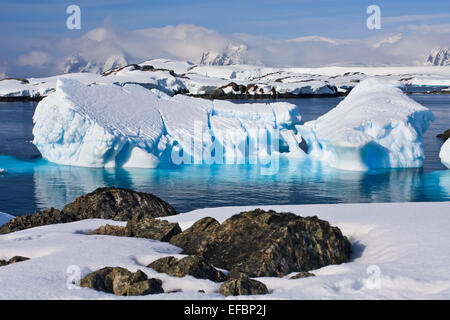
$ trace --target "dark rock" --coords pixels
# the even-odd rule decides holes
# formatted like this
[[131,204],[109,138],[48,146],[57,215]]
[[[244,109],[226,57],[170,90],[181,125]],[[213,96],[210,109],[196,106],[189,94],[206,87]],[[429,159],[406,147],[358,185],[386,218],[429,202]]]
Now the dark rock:
[[269,293],[267,288],[265,284],[256,280],[250,279],[235,279],[229,280],[223,283],[222,284],[219,289],[219,293],[225,296],[251,295],[261,295]]
[[35,214],[28,215],[24,215],[16,217],[0,227],[0,234],[4,234],[18,231],[38,226],[61,223],[72,222],[71,217],[67,217],[62,214],[60,210],[53,208],[49,208],[42,211],[38,210]]
[[437,135],[437,137],[441,139],[445,142],[446,140],[450,138],[450,129],[446,130],[446,131],[442,133]]
[[182,248],[184,254],[202,256],[215,266],[229,270],[235,269],[251,277],[258,276],[283,276],[292,272],[308,271],[332,264],[339,264],[349,261],[350,251],[350,243],[337,227],[333,227],[327,222],[314,217],[305,218],[289,213],[280,213],[258,209],[256,210],[237,214],[220,224],[213,218],[204,218],[198,221],[190,228],[171,238],[170,243]]
[[109,225],[103,226],[91,232],[92,235],[98,234],[116,236],[132,237],[153,239],[155,240],[168,242],[173,236],[182,232],[181,229],[177,223],[172,223],[162,220],[157,219],[140,214],[135,216],[128,222],[126,227],[114,226]]
[[110,225],[107,224],[106,226],[102,226],[95,230],[90,233],[93,235],[101,235],[120,236],[126,237],[130,236],[130,234],[129,230],[125,227]]
[[37,211],[35,214],[19,216],[0,227],[0,234],[8,233],[43,225],[72,222],[87,219],[97,218],[124,221],[128,221],[134,216],[139,214],[149,217],[159,217],[173,215],[177,214],[174,208],[164,201],[157,197],[151,194],[136,192],[132,190],[116,188],[99,188],[93,192],[82,196],[76,199],[76,201],[65,206],[62,211],[52,208],[41,211]]
[[201,257],[197,256],[188,256],[181,259],[178,259],[172,256],[166,257],[157,260],[148,265],[148,267],[153,269],[158,272],[168,274],[172,276],[179,277],[183,277],[187,275],[190,275],[196,278],[203,279],[208,279],[217,282],[223,282],[228,278],[220,271],[219,271],[209,264],[207,260]]
[[146,275],[140,270],[134,273],[124,268],[116,267],[106,267],[89,274],[81,280],[80,285],[82,287],[87,287],[95,290],[122,296],[133,296],[163,293],[162,281],[158,279],[148,279]]
[[178,223],[171,223],[167,221],[163,220],[156,219],[142,214],[138,214],[133,217],[127,224],[127,228],[129,232],[131,237],[147,238],[162,241],[168,242],[172,237],[182,232],[182,231]]
[[0,260],[0,266],[5,266],[11,264],[28,260],[30,260],[31,259],[26,257],[20,256],[15,256],[13,257],[7,261],[5,260]]
[[299,279],[309,277],[311,277],[316,276],[312,273],[308,272],[300,272],[295,275],[290,277],[290,279]]
[[134,216],[138,214],[142,214],[149,217],[161,217],[175,215],[178,213],[170,205],[161,199],[151,194],[142,193],[127,189],[115,188],[99,188],[93,192],[77,198],[74,202],[67,205],[63,208],[62,212],[66,215],[78,220],[98,218],[103,219],[109,219],[123,221],[128,221]]
[[228,280],[243,280],[248,279],[248,276],[246,274],[241,272],[236,269],[232,269],[228,274]]

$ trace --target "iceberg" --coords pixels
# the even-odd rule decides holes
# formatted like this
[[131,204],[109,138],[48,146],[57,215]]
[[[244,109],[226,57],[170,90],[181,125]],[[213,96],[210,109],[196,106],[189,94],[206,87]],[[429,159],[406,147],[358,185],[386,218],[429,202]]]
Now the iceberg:
[[442,163],[449,169],[450,169],[450,139],[447,139],[447,140],[443,145],[441,148],[439,156],[441,160]]
[[433,113],[429,110],[408,97],[398,88],[399,83],[388,82],[372,78],[363,81],[355,87],[345,99],[333,109],[317,119],[298,127],[301,135],[308,145],[309,156],[317,158],[328,163],[334,168],[359,171],[384,168],[398,168],[419,167],[423,165],[424,154],[422,136],[434,118]]
[[157,89],[147,89],[137,84],[84,84],[72,79],[58,79],[55,91],[38,104],[34,117],[34,143],[47,160],[61,164],[91,167],[113,167],[154,168],[163,163],[186,164],[260,163],[264,165],[274,156],[305,158],[321,161],[334,168],[361,171],[373,169],[419,167],[423,165],[424,154],[422,136],[434,118],[431,111],[410,99],[398,87],[399,83],[370,79],[364,80],[336,107],[316,120],[301,124],[301,117],[296,105],[285,102],[235,103],[223,100],[209,100],[180,94],[172,96]]
[[295,105],[283,102],[275,103],[237,104],[226,101],[209,100],[181,95],[170,96],[156,89],[150,90],[135,84],[118,85],[112,84],[84,84],[73,79],[58,79],[55,91],[39,103],[34,114],[33,142],[39,150],[44,158],[54,163],[89,167],[117,167],[154,168],[163,163],[185,164],[210,162],[212,157],[216,163],[235,163],[249,157],[249,152],[244,149],[237,150],[237,146],[249,140],[258,142],[261,136],[269,136],[271,131],[278,129],[286,130],[300,123],[301,118]]

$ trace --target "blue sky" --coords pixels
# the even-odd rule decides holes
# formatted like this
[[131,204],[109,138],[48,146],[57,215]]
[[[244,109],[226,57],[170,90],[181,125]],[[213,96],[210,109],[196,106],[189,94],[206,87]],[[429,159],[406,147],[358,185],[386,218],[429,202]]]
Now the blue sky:
[[[123,1],[112,0],[108,1],[73,1],[34,1],[30,0],[8,1],[1,0],[0,5],[0,26],[2,31],[14,36],[35,37],[75,37],[78,33],[107,24],[130,30],[181,24],[193,24],[215,30],[221,33],[245,33],[268,36],[274,38],[289,38],[310,35],[316,35],[340,38],[360,38],[370,35],[371,31],[364,27],[367,16],[365,11],[368,5],[377,4],[382,8],[382,17],[395,17],[406,16],[410,18],[407,22],[414,23],[444,23],[450,21],[449,16],[442,16],[443,13],[450,13],[450,1],[433,1],[431,6],[429,1],[417,0],[376,1],[352,0],[343,1],[315,0],[260,0],[256,1],[214,0],[201,1],[197,0]],[[72,3],[80,6],[82,11],[82,31],[70,31],[65,28],[66,15],[65,8]],[[401,21],[382,24],[384,31],[392,31],[406,23]]]
[[[29,0],[9,1],[0,0],[0,42],[9,44],[0,48],[0,58],[5,66],[15,56],[34,50],[44,50],[43,43],[48,47],[58,44],[61,39],[77,39],[95,28],[104,27],[130,31],[138,29],[161,28],[170,25],[190,24],[214,31],[224,36],[242,34],[279,40],[313,35],[338,39],[347,39],[358,40],[398,33],[406,34],[426,26],[450,26],[450,0],[435,1],[411,0],[381,1],[349,0],[345,1],[313,0],[260,0],[254,1],[238,0],[213,0],[201,1],[197,0],[131,1],[106,0],[36,1]],[[366,25],[366,7],[372,4],[381,6],[382,22],[382,30],[367,30]],[[67,16],[66,7],[74,3],[81,7],[82,30],[69,30],[65,27]]]

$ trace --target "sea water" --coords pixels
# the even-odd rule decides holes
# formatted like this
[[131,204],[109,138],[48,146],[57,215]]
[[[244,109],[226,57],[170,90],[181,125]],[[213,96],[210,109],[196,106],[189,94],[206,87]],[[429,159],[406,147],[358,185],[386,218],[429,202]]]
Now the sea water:
[[[379,170],[367,172],[355,172],[333,169],[314,161],[280,159],[279,173],[272,175],[261,175],[261,168],[255,165],[189,165],[151,169],[127,169],[123,168],[105,169],[64,166],[50,163],[43,159],[32,143],[32,118],[36,103],[26,102],[0,102],[0,168],[6,169],[7,173],[0,174],[0,211],[16,215],[31,213],[38,209],[49,207],[61,208],[79,196],[104,186],[114,186],[152,193],[169,202],[181,213],[198,208],[243,205],[383,202],[450,201],[450,172],[440,162],[438,155],[442,142],[435,135],[450,128],[450,95],[412,95],[411,97],[432,110],[436,118],[424,137],[425,154],[426,158],[423,169],[407,169]],[[304,121],[312,120],[325,113],[338,104],[343,98],[310,98],[306,99],[288,99],[297,105]]]

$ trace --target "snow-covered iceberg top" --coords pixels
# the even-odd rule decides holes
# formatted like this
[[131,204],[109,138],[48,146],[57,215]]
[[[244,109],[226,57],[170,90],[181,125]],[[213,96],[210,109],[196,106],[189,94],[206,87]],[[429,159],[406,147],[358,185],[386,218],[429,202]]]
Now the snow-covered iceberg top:
[[441,161],[446,167],[450,169],[450,139],[448,139],[443,145],[441,148],[439,156],[441,160]]
[[[56,85],[56,90],[38,104],[33,118],[35,125],[33,129],[34,143],[45,158],[52,162],[61,164],[94,167],[128,167],[153,168],[164,162],[172,162],[176,164],[184,164],[208,162],[213,154],[215,163],[242,163],[253,156],[265,158],[271,154],[265,149],[260,147],[259,142],[270,136],[270,132],[275,130],[288,131],[301,121],[296,106],[286,102],[247,104],[236,104],[226,101],[214,101],[180,95],[171,97],[158,90],[149,90],[134,84],[122,86],[111,84],[99,84],[87,85],[71,79],[59,79]],[[243,149],[237,147],[249,141],[253,148]]]
[[409,98],[396,87],[396,83],[387,82],[372,78],[363,81],[353,89],[349,95],[337,106],[326,114],[313,121],[307,123],[299,128],[301,134],[308,144],[310,155],[321,159],[336,168],[351,170],[368,170],[378,168],[393,168],[422,167],[424,156],[422,136],[427,129],[434,117],[431,111]]

